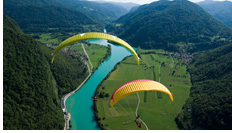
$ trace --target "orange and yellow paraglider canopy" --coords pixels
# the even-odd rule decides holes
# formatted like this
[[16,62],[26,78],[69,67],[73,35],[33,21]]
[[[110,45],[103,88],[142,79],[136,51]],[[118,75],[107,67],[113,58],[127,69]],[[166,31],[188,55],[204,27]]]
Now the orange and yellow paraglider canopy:
[[110,103],[110,104],[112,108],[116,102],[125,97],[136,92],[145,91],[160,91],[165,93],[168,94],[172,101],[173,101],[173,95],[165,86],[158,82],[151,80],[142,79],[140,80],[135,80],[127,83],[119,87],[112,95]]

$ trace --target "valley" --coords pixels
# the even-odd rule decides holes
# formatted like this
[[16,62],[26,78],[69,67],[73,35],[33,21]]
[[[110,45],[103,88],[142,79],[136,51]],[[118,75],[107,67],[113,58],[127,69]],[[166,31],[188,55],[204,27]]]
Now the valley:
[[[118,130],[176,130],[180,129],[189,130],[199,129],[218,130],[231,130],[232,117],[232,88],[231,80],[232,70],[232,19],[232,1],[218,1],[206,0],[200,3],[193,0],[160,0],[147,3],[140,4],[136,3],[124,3],[108,1],[70,0],[3,0],[3,43],[2,47],[3,51],[3,130],[63,130],[65,126],[63,105],[66,105],[67,112],[71,114],[69,128],[64,129],[79,130],[97,130],[101,129]],[[135,93],[124,98],[117,102],[114,107],[110,107],[110,97],[117,88],[131,80],[147,79],[159,82],[167,87],[173,95],[174,101],[172,102],[167,94],[157,91],[148,91]],[[75,37],[70,43],[59,49],[55,60],[51,64],[51,59],[55,50],[61,42],[75,35],[81,34],[77,37],[84,37],[90,32],[105,32],[112,42],[100,39],[91,39],[84,41],[74,42]],[[143,122],[141,128],[137,127],[135,120],[138,115]],[[114,43],[115,38],[120,38],[119,42],[125,41],[125,47]],[[62,100],[64,96],[70,92],[74,92],[67,100]],[[96,95],[97,102],[90,100]],[[135,62],[140,60],[140,66]],[[133,52],[135,58],[131,56]],[[77,88],[80,89],[74,93]]]

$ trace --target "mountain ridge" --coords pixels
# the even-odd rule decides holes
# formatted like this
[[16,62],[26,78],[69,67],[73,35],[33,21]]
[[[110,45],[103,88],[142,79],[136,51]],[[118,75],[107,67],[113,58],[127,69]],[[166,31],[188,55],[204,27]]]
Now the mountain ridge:
[[119,18],[111,24],[107,26],[107,30],[111,32],[115,32],[120,37],[128,41],[131,45],[136,47],[139,46],[143,48],[164,48],[171,43],[184,42],[200,42],[199,34],[208,37],[219,36],[226,37],[231,37],[232,33],[232,30],[224,25],[220,22],[213,18],[205,11],[199,6],[191,2],[185,0],[181,0],[169,1],[164,0],[162,1],[155,2],[141,6],[136,10]]
[[103,27],[110,22],[116,19],[127,12],[124,8],[118,5],[111,4],[107,3],[106,4],[94,2],[73,0],[24,0],[16,1],[12,0],[3,1],[3,8],[4,12],[14,19],[21,27],[25,33],[38,32],[50,32],[65,31],[70,32],[77,31],[81,32],[98,31],[102,31]]
[[61,30],[68,31],[76,31],[80,30],[84,31],[88,31],[88,28],[84,29],[83,26],[90,26],[89,30],[98,29],[98,31],[100,30],[99,25],[90,18],[80,12],[73,10],[66,9],[61,7],[51,6],[35,6],[29,5],[27,6],[17,6],[11,7],[14,9],[5,9],[5,13],[15,19],[20,26],[26,33],[41,32],[56,32]]
[[210,14],[217,19],[222,22],[226,25],[230,27],[232,27],[232,2],[230,1],[219,1],[207,0],[205,1],[196,3],[199,5],[204,9]]

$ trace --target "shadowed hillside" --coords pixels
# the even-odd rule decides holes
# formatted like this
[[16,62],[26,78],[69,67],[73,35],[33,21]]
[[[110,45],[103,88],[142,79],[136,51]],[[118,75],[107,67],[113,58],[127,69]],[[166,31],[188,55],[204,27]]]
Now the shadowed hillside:
[[6,130],[27,130],[38,129],[42,130],[59,129],[64,129],[64,119],[60,104],[60,100],[63,95],[72,90],[79,85],[86,76],[87,69],[78,58],[73,60],[70,56],[59,54],[58,55],[54,64],[50,64],[52,50],[36,42],[33,38],[26,35],[22,32],[17,23],[4,14],[3,53],[3,129]]

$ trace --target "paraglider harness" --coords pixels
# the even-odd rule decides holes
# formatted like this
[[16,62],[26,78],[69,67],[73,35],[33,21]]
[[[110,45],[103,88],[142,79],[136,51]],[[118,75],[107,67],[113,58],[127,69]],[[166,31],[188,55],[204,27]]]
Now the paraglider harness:
[[135,121],[138,127],[141,128],[141,121],[139,117],[139,115],[137,116]]

